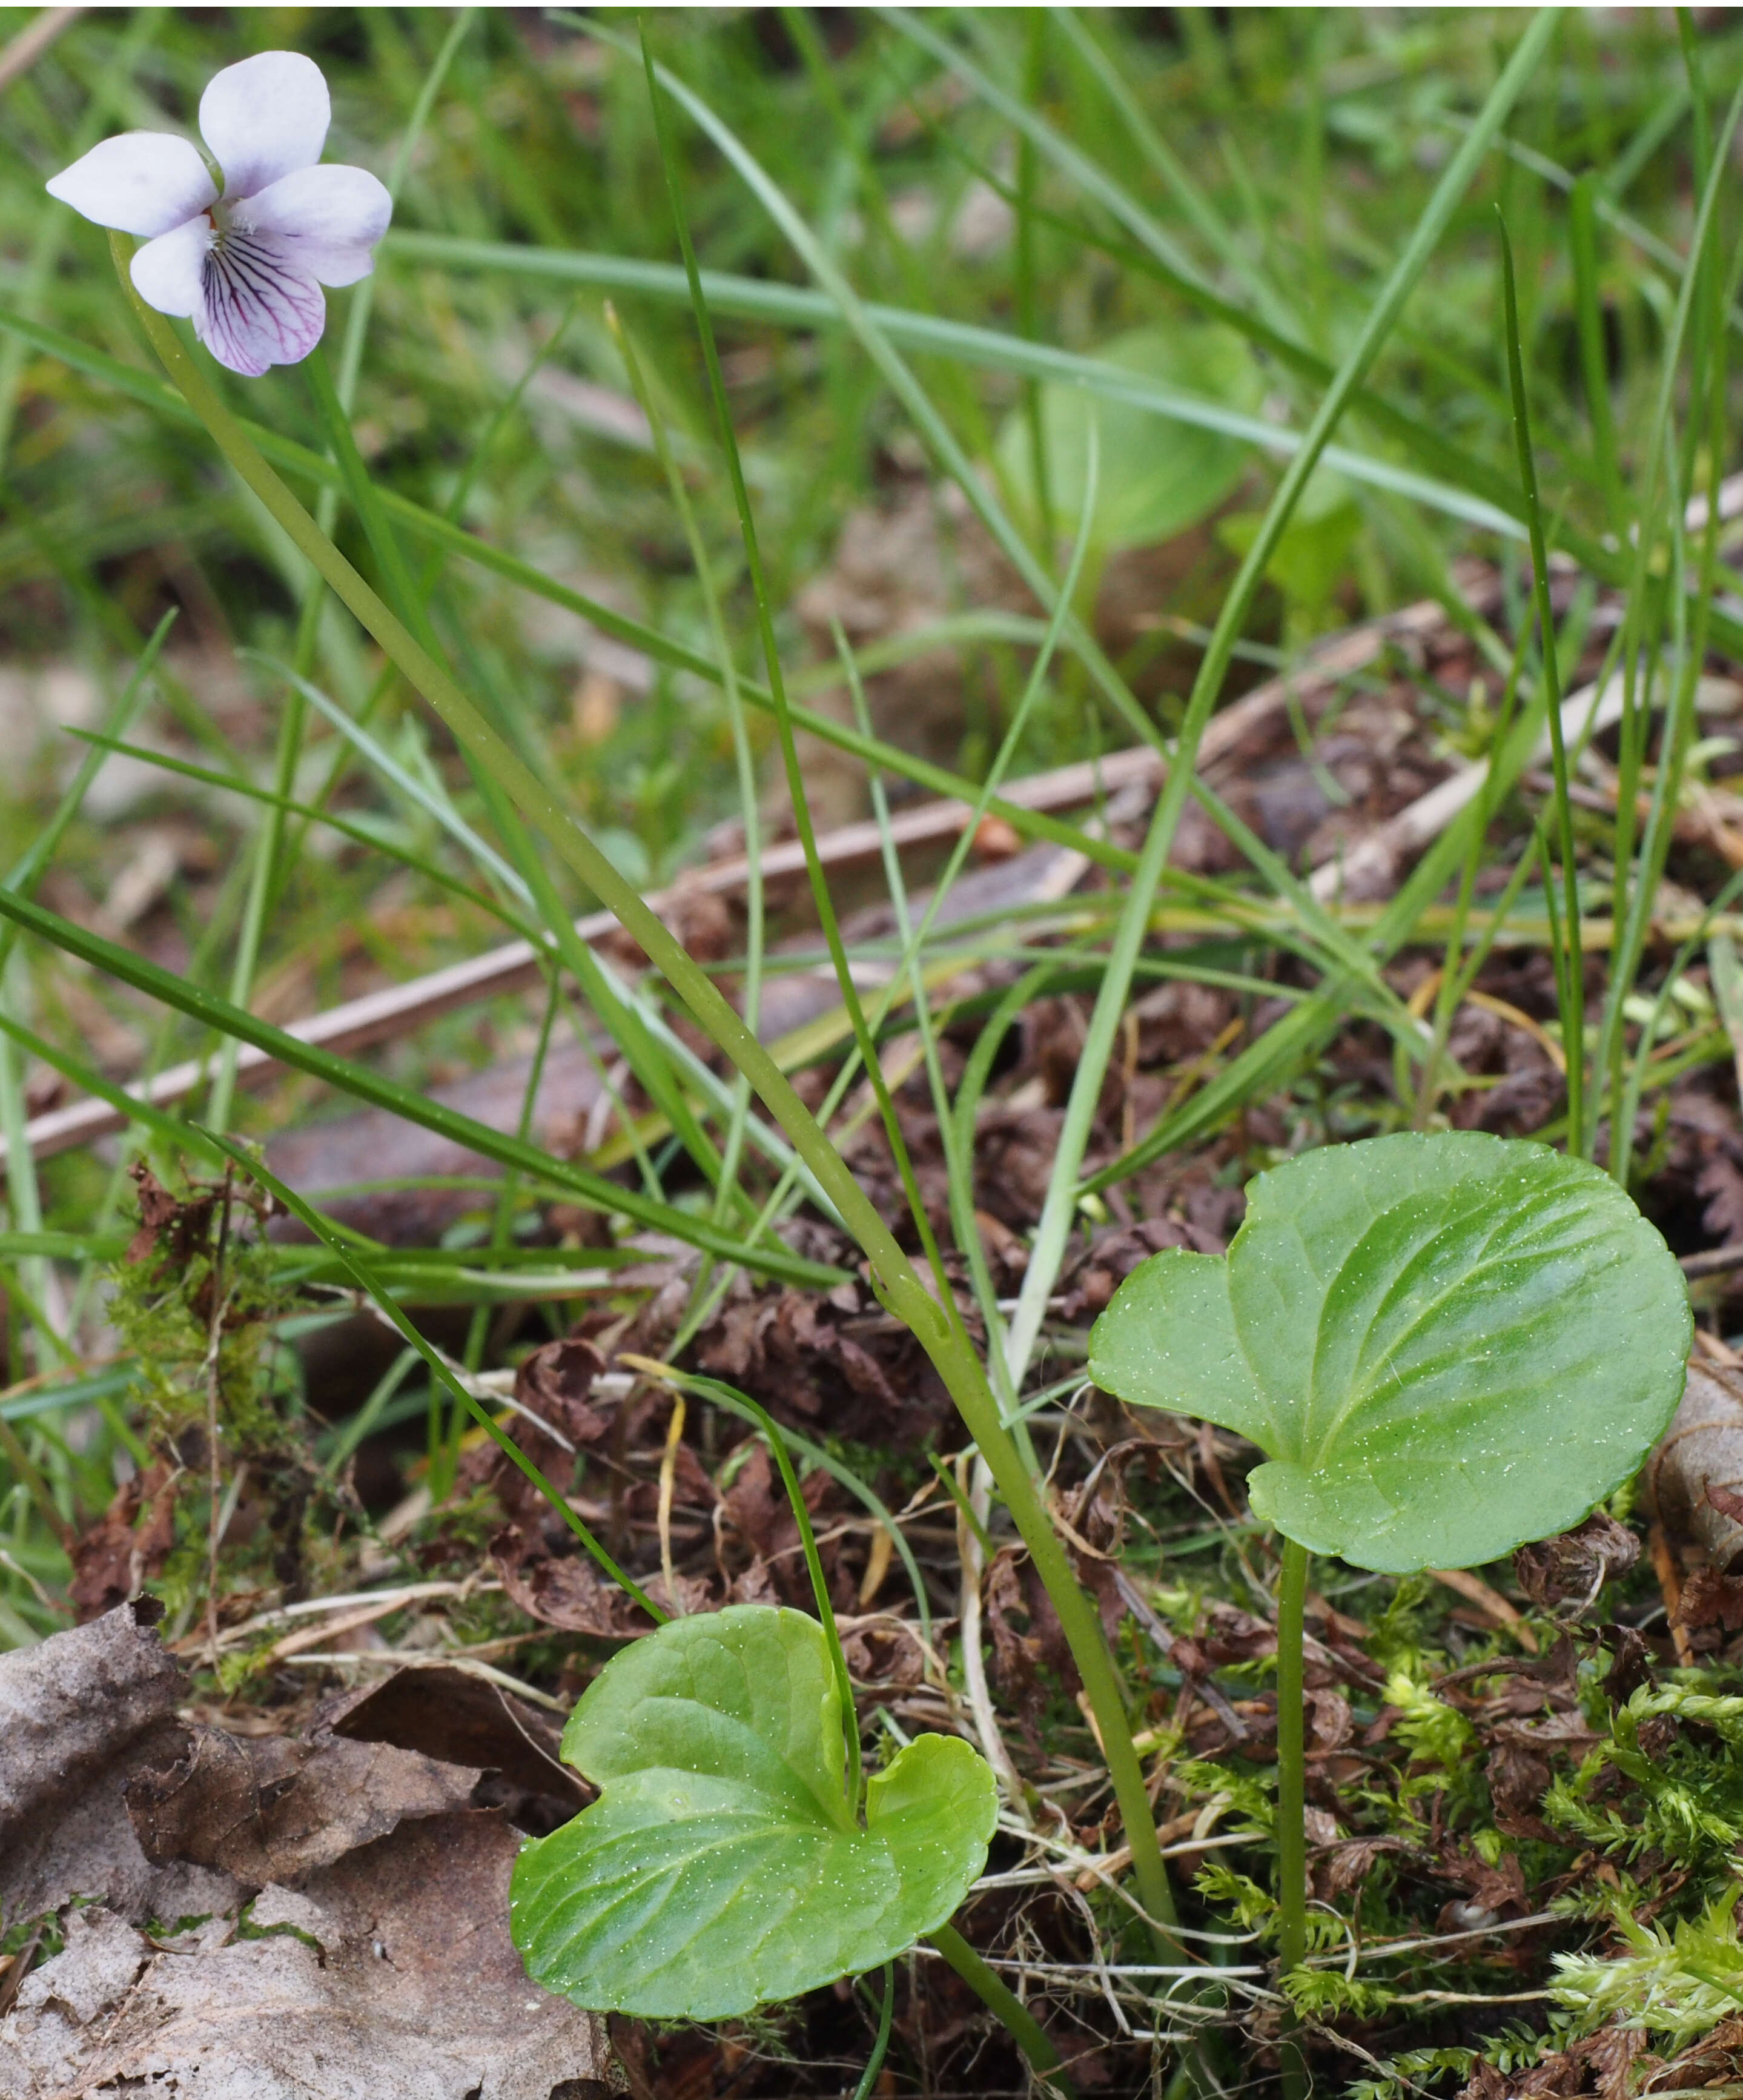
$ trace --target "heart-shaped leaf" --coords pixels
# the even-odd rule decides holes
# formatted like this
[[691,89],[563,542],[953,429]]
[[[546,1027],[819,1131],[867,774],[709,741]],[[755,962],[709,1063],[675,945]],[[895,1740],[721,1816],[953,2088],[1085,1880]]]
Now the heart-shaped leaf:
[[532,1978],[588,2009],[651,2018],[726,2018],[881,1965],[947,1921],[982,1868],[996,1814],[996,1785],[987,1764],[962,1740],[928,1734],[905,1747],[869,1784],[863,1830],[847,1808],[841,1704],[820,1626],[796,1611],[744,1605],[668,1623],[612,1658],[585,1694],[564,1731],[563,1755],[602,1788],[601,1799],[564,1827],[521,1851],[511,1885],[512,1933]]
[[[1103,549],[1163,543],[1214,511],[1238,484],[1251,455],[1249,443],[1222,432],[1162,417],[1137,403],[1091,395],[1077,386],[1058,383],[1041,390],[1040,418],[1052,504],[1063,529],[1074,530],[1087,491],[1090,427],[1096,425],[1100,441],[1097,502],[1089,527],[1092,540]],[[1251,413],[1264,394],[1262,377],[1242,338],[1218,324],[1176,323],[1167,328],[1134,330],[1100,346],[1098,357],[1144,381],[1162,382],[1201,400]],[[999,462],[1022,506],[1036,510],[1030,426],[1026,416],[1013,412],[997,439]]]
[[1257,1178],[1249,1189],[1247,1217],[1225,1260],[1172,1251],[1157,1255],[1126,1280],[1092,1330],[1089,1367],[1098,1384],[1126,1401],[1195,1414],[1247,1436],[1268,1455],[1248,1480],[1254,1511],[1309,1549],[1389,1573],[1476,1564],[1575,1524],[1636,1469],[1667,1424],[1681,1396],[1692,1328],[1683,1278],[1662,1239],[1607,1174],[1540,1146],[1471,1133],[1396,1136],[1314,1151]]

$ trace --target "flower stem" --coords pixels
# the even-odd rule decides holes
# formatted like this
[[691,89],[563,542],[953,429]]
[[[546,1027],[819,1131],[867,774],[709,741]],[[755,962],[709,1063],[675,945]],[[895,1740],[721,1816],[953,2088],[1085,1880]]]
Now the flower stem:
[[1074,2094],[1074,2088],[1060,2068],[1061,2058],[1030,2012],[999,1979],[952,1926],[947,1924],[928,1935],[930,1943],[1007,2029],[1018,2044],[1040,2084],[1067,2098]]
[[[1300,1965],[1306,1952],[1307,1905],[1304,1809],[1304,1617],[1310,1557],[1307,1547],[1285,1539],[1277,1595],[1277,1666],[1278,1793],[1277,1831],[1279,1908],[1278,1971],[1282,1978]],[[1305,2064],[1298,2042],[1286,2038],[1282,2052],[1284,2089],[1289,2100],[1297,2100],[1307,2092]]]
[[131,283],[125,237],[111,234],[111,251],[124,291],[165,370],[231,466],[355,617],[514,805],[536,825],[575,873],[625,927],[715,1043],[749,1080],[869,1259],[884,1302],[926,1350],[984,1458],[1056,1610],[1100,1731],[1143,1906],[1165,1944],[1176,1915],[1120,1685],[1096,1609],[1082,1588],[1015,1443],[1004,1427],[985,1370],[960,1323],[947,1317],[835,1146],[814,1120],[783,1072],[708,975],[576,822],[558,792],[527,765],[317,526],[254,445],[166,320],[142,301]]

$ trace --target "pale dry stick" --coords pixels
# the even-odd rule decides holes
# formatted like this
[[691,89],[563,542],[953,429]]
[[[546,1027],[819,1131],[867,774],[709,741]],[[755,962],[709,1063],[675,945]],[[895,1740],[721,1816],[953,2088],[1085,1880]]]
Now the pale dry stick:
[[[1122,1568],[1116,1564],[1114,1580],[1123,1601],[1158,1647],[1165,1661],[1172,1656],[1176,1638]],[[1214,1712],[1237,1742],[1248,1740],[1250,1732],[1225,1695],[1207,1679],[1198,1683],[1195,1694]]]
[[677,1454],[685,1425],[686,1404],[682,1392],[674,1392],[658,1481],[657,1529],[661,1568],[671,1612],[682,1617],[683,1610],[674,1567],[672,1543],[671,1521]]
[[[1358,1949],[1357,1960],[1361,1961],[1444,1948],[1452,1944],[1515,1933],[1549,1924],[1566,1923],[1564,1913],[1547,1910],[1518,1919],[1499,1920],[1486,1926],[1455,1932],[1368,1943]],[[1343,1954],[1307,1956],[1304,1967],[1334,1967],[1344,1961]]]
[[976,1733],[982,1754],[998,1776],[1003,1797],[1016,1810],[1024,1807],[1023,1787],[999,1729],[986,1675],[982,1627],[982,1588],[986,1565],[979,1532],[985,1529],[991,1511],[991,1476],[984,1460],[977,1455],[970,1468],[958,1465],[958,1484],[975,1521],[972,1524],[959,1512],[957,1527],[960,1577],[959,1617],[964,1684]]
[[45,9],[0,51],[0,93],[3,93],[15,80],[22,76],[85,9],[77,6],[61,6]]
[[400,1601],[391,1599],[356,1608],[322,1625],[288,1635],[272,1645],[268,1657],[274,1662],[281,1662],[338,1637],[367,1626],[404,1608]]
[[[428,1020],[533,985],[545,968],[545,959],[530,941],[514,941],[461,963],[377,991],[289,1025],[285,1032],[312,1044],[345,1055],[403,1037]],[[1321,646],[1300,668],[1263,683],[1213,717],[1200,744],[1200,767],[1209,768],[1300,691],[1353,675],[1375,660],[1392,641],[1424,638],[1446,624],[1443,607],[1431,599],[1354,629]],[[1325,902],[1369,875],[1386,878],[1399,862],[1423,850],[1479,792],[1489,773],[1486,759],[1462,769],[1382,825],[1347,858],[1324,863],[1310,878],[1311,893]],[[1166,769],[1154,748],[1142,745],[1006,784],[1004,800],[1042,814],[1075,808],[1127,785],[1156,792]],[[86,1098],[32,1118],[24,1134],[38,1160],[125,1129],[128,1118],[105,1100]],[[887,833],[898,849],[929,845],[959,836],[973,811],[966,802],[940,798],[892,817]],[[878,822],[868,820],[841,827],[816,842],[824,867],[847,868],[881,857],[885,832]],[[689,873],[648,900],[660,911],[687,894],[730,895],[746,885],[749,864],[740,856]],[[169,1106],[194,1092],[205,1080],[207,1061],[191,1059],[158,1074],[140,1093],[150,1105]],[[760,861],[766,881],[802,876],[805,861],[796,840],[770,846]],[[268,1052],[244,1044],[236,1057],[236,1083],[261,1083],[279,1068]],[[1563,721],[1582,735],[1595,689],[1586,686],[1564,703]],[[616,930],[616,919],[602,911],[575,922],[580,938],[594,941]],[[1605,690],[1592,734],[1620,719],[1620,677]],[[1743,475],[1721,488],[1721,516],[1743,514]],[[6,1140],[0,1137],[0,1171],[6,1163]]]
[[[573,1458],[578,1449],[571,1439],[518,1398],[513,1388],[516,1375],[513,1370],[482,1373],[469,1371],[462,1364],[432,1343],[432,1349],[446,1370],[474,1399],[488,1401],[526,1419]],[[376,1302],[346,1292],[340,1295],[352,1298],[358,1311],[367,1315],[391,1332],[399,1332]],[[605,1381],[596,1381],[596,1389]]]
[[320,1667],[369,1665],[376,1666],[390,1665],[395,1669],[453,1668],[513,1692],[516,1696],[567,1719],[571,1710],[564,1701],[489,1664],[464,1653],[406,1654],[385,1649],[381,1651],[306,1652],[287,1659],[298,1667]]
[[[1488,778],[1489,761],[1486,758],[1464,767],[1403,810],[1364,840],[1347,859],[1327,862],[1314,871],[1308,887],[1322,902],[1337,896],[1357,879],[1375,875],[1384,880],[1398,862],[1426,849],[1479,792]],[[1560,711],[1564,736],[1589,739],[1622,719],[1623,676],[1617,671],[1606,686],[1587,728],[1597,688],[1589,685],[1567,698]],[[1725,521],[1743,515],[1743,473],[1723,481],[1719,490],[1719,515]],[[1709,515],[1705,496],[1692,498],[1685,510],[1685,529],[1691,532],[1704,529]],[[1547,731],[1533,758],[1539,763],[1551,750]],[[1550,567],[1560,571],[1573,565],[1552,556]]]
[[[1685,783],[1683,799],[1674,817],[1674,834],[1679,843],[1705,845],[1718,852],[1733,870],[1743,867],[1743,831],[1736,828],[1743,815],[1743,797],[1692,780]],[[1614,767],[1589,751],[1585,762],[1596,784],[1569,782],[1567,792],[1570,804],[1613,818],[1618,811],[1619,782]],[[1548,795],[1555,792],[1552,776],[1540,768],[1529,768],[1520,776],[1523,785],[1535,792]],[[1738,690],[1733,680],[1697,681],[1695,705],[1697,713],[1705,712],[1703,689],[1722,687],[1730,700]],[[1642,823],[1648,820],[1654,797],[1644,788],[1635,797],[1636,815]]]
[[1685,1278],[1692,1281],[1729,1272],[1743,1267],[1743,1242],[1734,1242],[1715,1248],[1704,1250],[1678,1258]]
[[1529,1653],[1535,1654],[1539,1651],[1536,1635],[1511,1602],[1469,1569],[1428,1569],[1427,1573],[1481,1611],[1492,1623],[1511,1631]]
[[[285,1032],[306,1043],[346,1055],[404,1037],[426,1021],[537,983],[548,964],[548,955],[532,942],[518,939],[456,964],[372,993],[288,1025]],[[1292,672],[1259,686],[1214,717],[1200,746],[1202,765],[1225,757],[1295,694],[1356,674],[1397,640],[1423,639],[1446,624],[1437,601],[1425,601],[1332,638]],[[1083,806],[1127,788],[1154,795],[1164,776],[1163,763],[1153,748],[1141,746],[1007,783],[1000,792],[1005,801],[1045,814]],[[24,1134],[38,1161],[126,1127],[126,1116],[105,1100],[86,1098],[32,1118]],[[933,845],[960,836],[973,812],[965,801],[940,798],[891,816],[886,834],[899,849]],[[691,895],[732,895],[746,885],[750,864],[740,855],[688,873],[648,901],[660,912]],[[878,821],[868,820],[840,827],[817,840],[819,858],[826,867],[845,869],[880,858],[886,832]],[[160,1072],[139,1093],[148,1105],[165,1108],[186,1098],[205,1082],[207,1060],[189,1060]],[[765,882],[803,877],[805,862],[798,841],[784,841],[766,848],[759,862]],[[259,1084],[279,1070],[276,1060],[257,1046],[242,1045],[236,1057],[236,1083]],[[579,938],[593,942],[615,931],[618,922],[602,911],[576,921]],[[0,1170],[5,1164],[5,1141],[0,1138]]]
[[[1194,1851],[1211,1835],[1216,1820],[1232,1805],[1232,1797],[1220,1793],[1201,1807],[1190,1809],[1158,1826],[1156,1835],[1166,1858],[1180,1849],[1180,1841],[1190,1838]],[[1112,1885],[1131,1869],[1132,1847],[1127,1844],[1106,1855],[1089,1855],[1089,1864],[1076,1876],[1075,1888],[1086,1894],[1098,1883]]]
[[[1098,1983],[1102,1978],[1142,1979],[1169,1979],[1193,1981],[1203,1976],[1202,1968],[1178,1965],[1042,1962],[1030,1957],[988,1957],[988,1966],[1027,1974],[1040,1979],[1066,1982],[1080,1979]],[[1269,1965],[1231,1965],[1216,1970],[1217,1979],[1256,1979],[1269,1974]]]
[[[1439,836],[1484,788],[1491,767],[1486,757],[1465,765],[1377,827],[1348,855],[1326,862],[1314,871],[1308,883],[1310,892],[1321,902],[1331,902],[1347,891],[1357,891],[1371,880],[1388,881],[1401,862],[1417,856]],[[1560,712],[1564,737],[1569,740],[1586,739],[1622,719],[1626,680],[1618,670],[1600,690],[1595,683],[1582,687],[1564,702]],[[1550,752],[1547,731],[1533,757],[1540,759]]]
[[[461,1598],[501,1590],[500,1582],[469,1578],[464,1581],[438,1580],[373,1591],[357,1591],[316,1599],[300,1600],[265,1611],[223,1631],[219,1639],[225,1648],[240,1644],[252,1635],[265,1631],[284,1621],[336,1612],[342,1613],[360,1608],[403,1608],[407,1604],[435,1598]],[[205,1636],[195,1635],[170,1644],[173,1653],[183,1654],[196,1651]]]

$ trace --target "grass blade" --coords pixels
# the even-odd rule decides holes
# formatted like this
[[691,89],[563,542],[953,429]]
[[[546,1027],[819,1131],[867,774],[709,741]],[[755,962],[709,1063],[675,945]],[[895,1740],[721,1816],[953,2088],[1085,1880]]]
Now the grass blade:
[[[1562,730],[1558,642],[1550,593],[1547,549],[1542,525],[1521,356],[1512,252],[1505,221],[1498,216],[1503,262],[1503,332],[1520,474],[1531,536],[1533,594],[1551,747],[1555,817],[1563,885],[1562,932],[1555,954],[1567,1069],[1569,1150],[1575,1157],[1586,1157],[1585,1094],[1584,973],[1581,945],[1577,862],[1567,757]],[[1548,889],[1548,865],[1545,858],[1546,894]]]
[[[469,1118],[424,1095],[271,1026],[192,982],[40,907],[0,891],[0,915],[218,1033],[254,1043],[279,1061],[357,1098],[420,1125],[502,1165],[567,1190],[607,1215],[620,1213],[641,1225],[766,1273],[828,1289],[843,1279],[841,1271],[792,1255],[777,1243],[748,1246],[691,1212],[613,1184]],[[96,1083],[93,1074],[80,1082],[141,1120],[150,1120],[143,1104],[120,1088]],[[45,1047],[39,1053],[63,1070],[71,1061]],[[166,1117],[161,1122],[183,1138],[188,1127]]]
[[1223,607],[1198,673],[1180,735],[1111,948],[1062,1124],[1040,1223],[1008,1337],[1013,1383],[1021,1383],[1066,1251],[1079,1198],[1079,1179],[1106,1069],[1179,816],[1190,789],[1198,744],[1267,565],[1320,454],[1397,320],[1476,172],[1478,163],[1553,36],[1556,18],[1546,11],[1535,17],[1520,41],[1460,152],[1450,164],[1313,419],[1303,448],[1291,462]]

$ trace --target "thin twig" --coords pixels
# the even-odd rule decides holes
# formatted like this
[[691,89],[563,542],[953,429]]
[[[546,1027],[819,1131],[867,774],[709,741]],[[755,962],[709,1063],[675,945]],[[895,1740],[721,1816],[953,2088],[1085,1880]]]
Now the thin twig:
[[663,1450],[658,1483],[657,1527],[661,1568],[670,1608],[674,1615],[682,1615],[682,1609],[673,1556],[671,1520],[677,1456],[685,1425],[686,1404],[682,1392],[673,1391],[673,1406]]
[[61,6],[45,9],[0,51],[0,94],[26,72],[85,9],[77,6]]
[[[522,940],[286,1025],[286,1034],[340,1055],[398,1039],[442,1015],[527,988],[545,974],[549,958],[532,942]],[[1436,601],[1425,601],[1330,639],[1292,673],[1256,687],[1214,718],[1200,747],[1202,765],[1228,756],[1295,691],[1349,676],[1377,658],[1397,638],[1421,638],[1445,625],[1445,611]],[[1154,793],[1163,780],[1163,763],[1152,747],[1140,746],[1007,783],[1004,800],[1042,814],[1089,805],[1130,785]],[[886,836],[899,849],[925,848],[958,836],[974,811],[968,801],[940,799],[890,816],[887,829],[870,820],[845,825],[817,839],[818,859],[829,869],[845,868],[880,858]],[[25,1128],[33,1154],[39,1160],[126,1128],[126,1118],[107,1101],[86,1098],[36,1116]],[[688,897],[735,895],[749,881],[750,862],[742,855],[692,871],[647,900],[662,915]],[[204,1083],[208,1066],[204,1060],[189,1060],[162,1070],[136,1091],[148,1104],[161,1108],[185,1099]],[[806,863],[798,841],[768,845],[758,863],[765,884],[801,876]],[[276,1061],[257,1046],[243,1044],[235,1061],[237,1084],[260,1084],[279,1070]],[[610,912],[599,911],[575,922],[577,936],[591,943],[616,931],[617,922]],[[0,1137],[0,1168],[5,1164],[5,1141]]]

